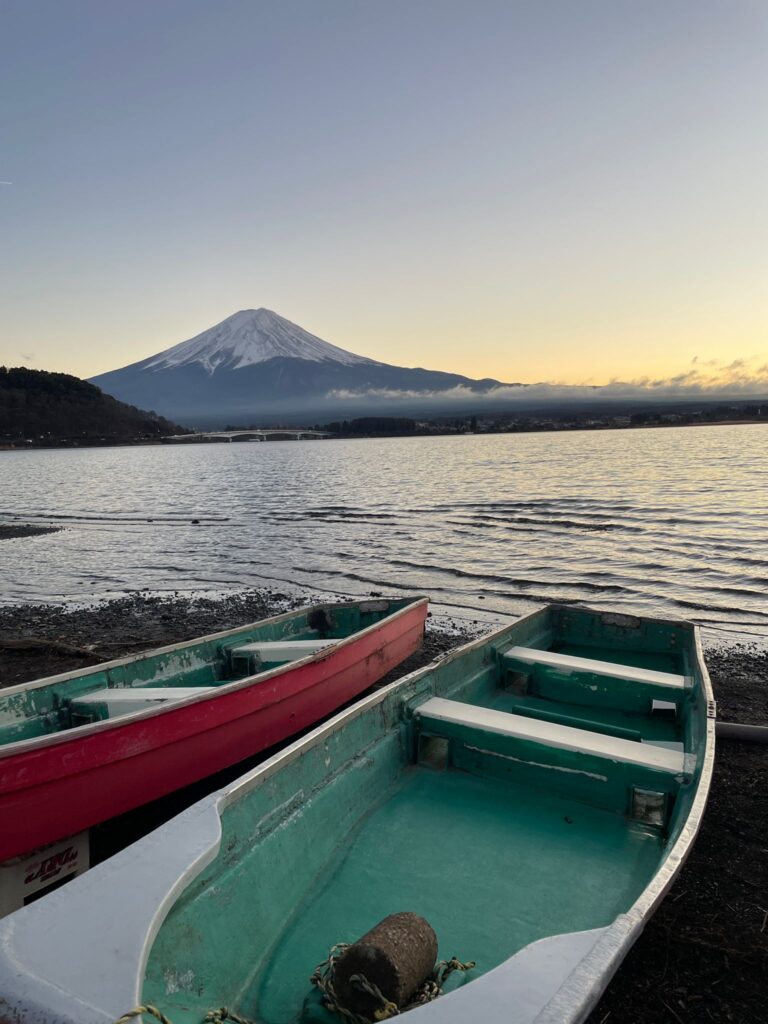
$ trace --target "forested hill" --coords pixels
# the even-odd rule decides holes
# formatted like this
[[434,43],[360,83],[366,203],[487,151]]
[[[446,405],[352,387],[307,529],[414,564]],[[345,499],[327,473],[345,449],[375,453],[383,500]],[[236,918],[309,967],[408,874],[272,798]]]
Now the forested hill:
[[121,402],[105,394],[96,386],[70,375],[29,369],[23,367],[9,368],[0,366],[0,443],[57,443],[84,444],[136,440],[150,440],[169,434],[182,432],[182,428],[151,412],[146,412]]

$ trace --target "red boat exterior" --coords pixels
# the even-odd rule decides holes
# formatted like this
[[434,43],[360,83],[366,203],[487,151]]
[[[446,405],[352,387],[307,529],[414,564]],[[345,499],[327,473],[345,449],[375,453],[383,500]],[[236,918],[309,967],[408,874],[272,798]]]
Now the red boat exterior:
[[79,727],[74,736],[71,730],[17,743],[0,750],[0,862],[80,831],[153,800],[243,760],[298,733],[364,692],[421,646],[428,601],[423,598],[311,660],[222,686],[213,694],[193,696],[164,707]]

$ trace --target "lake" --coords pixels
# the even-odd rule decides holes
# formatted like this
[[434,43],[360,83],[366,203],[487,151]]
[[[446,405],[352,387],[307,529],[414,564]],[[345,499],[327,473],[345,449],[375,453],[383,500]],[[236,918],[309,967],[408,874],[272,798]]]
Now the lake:
[[70,450],[0,452],[0,523],[51,522],[64,527],[61,533],[0,542],[3,603],[82,601],[146,589],[156,592],[223,591],[272,582],[334,594],[361,595],[376,591],[424,591],[438,605],[485,616],[518,614],[550,601],[575,601],[627,611],[689,618],[727,634],[768,636],[768,433],[762,425],[335,441],[280,442]]

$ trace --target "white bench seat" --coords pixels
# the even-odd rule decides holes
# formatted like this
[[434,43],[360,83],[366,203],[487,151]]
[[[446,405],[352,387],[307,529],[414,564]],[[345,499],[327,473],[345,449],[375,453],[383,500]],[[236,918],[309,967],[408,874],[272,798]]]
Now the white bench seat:
[[190,696],[217,691],[217,686],[198,686],[194,687],[138,687],[106,688],[83,694],[70,700],[73,711],[85,711],[97,704],[106,707],[110,718],[131,713],[171,701],[178,701]]
[[527,664],[553,668],[565,671],[586,673],[631,682],[665,687],[671,690],[684,690],[690,683],[686,676],[562,654],[550,651],[516,646],[505,652],[503,657]]
[[672,750],[651,744],[611,736],[582,729],[437,697],[433,697],[414,709],[423,725],[443,725],[465,727],[521,740],[532,741],[550,747],[592,755],[616,761],[676,774],[684,771],[684,753],[679,750]]
[[242,645],[231,649],[230,653],[232,657],[241,658],[257,658],[262,662],[270,662],[282,663],[297,660],[316,653],[339,642],[333,638],[323,640],[290,640],[267,642],[255,642]]

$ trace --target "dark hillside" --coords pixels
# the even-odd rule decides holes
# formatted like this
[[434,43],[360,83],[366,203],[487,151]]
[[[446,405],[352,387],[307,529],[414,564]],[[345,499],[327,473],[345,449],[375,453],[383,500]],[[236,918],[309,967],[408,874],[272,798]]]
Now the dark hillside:
[[70,375],[22,368],[0,367],[0,443],[12,444],[27,443],[91,443],[154,439],[169,434],[182,432],[181,428],[152,412],[145,412],[106,395],[96,386]]

